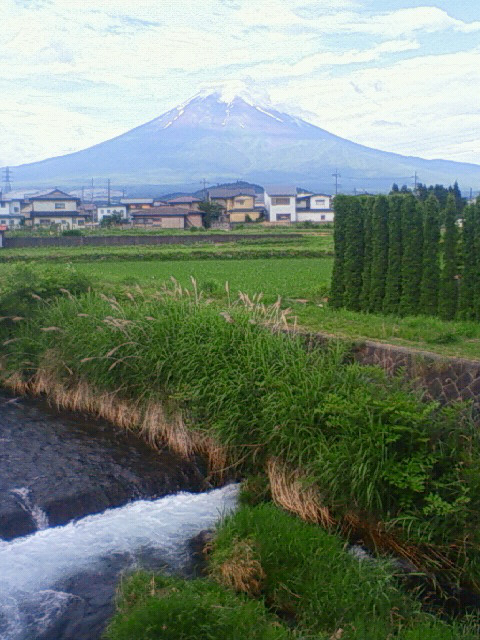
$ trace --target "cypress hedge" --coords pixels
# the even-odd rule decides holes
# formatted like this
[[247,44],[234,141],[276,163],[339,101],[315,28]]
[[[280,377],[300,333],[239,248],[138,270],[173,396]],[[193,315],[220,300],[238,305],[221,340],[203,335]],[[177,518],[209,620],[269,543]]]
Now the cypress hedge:
[[373,206],[372,217],[372,259],[370,293],[370,307],[372,311],[382,311],[383,301],[385,293],[385,285],[388,262],[388,200],[386,196],[381,195],[376,198]]
[[440,277],[439,247],[440,235],[440,231],[439,208],[437,199],[431,194],[426,201],[425,206],[424,221],[423,270],[420,291],[420,311],[425,314],[430,315],[436,315],[438,310],[438,304]]
[[456,277],[458,273],[458,258],[457,254],[458,236],[458,232],[456,223],[457,209],[454,195],[450,194],[447,199],[447,203],[445,211],[445,230],[443,246],[443,268],[440,288],[439,307],[439,313],[442,318],[448,320],[455,318],[458,300],[458,289]]
[[405,315],[439,315],[444,319],[480,320],[480,197],[476,203],[459,209],[453,189],[445,199],[445,207],[441,211],[438,199],[433,192],[423,201],[412,194],[395,193],[373,197],[358,196],[338,196],[335,202],[336,222],[335,237],[335,260],[331,292],[331,304],[335,307],[345,307],[350,310]]
[[389,198],[389,223],[388,267],[385,288],[385,296],[383,302],[383,311],[388,314],[392,314],[398,312],[401,295],[402,273],[402,198],[403,197],[396,195]]

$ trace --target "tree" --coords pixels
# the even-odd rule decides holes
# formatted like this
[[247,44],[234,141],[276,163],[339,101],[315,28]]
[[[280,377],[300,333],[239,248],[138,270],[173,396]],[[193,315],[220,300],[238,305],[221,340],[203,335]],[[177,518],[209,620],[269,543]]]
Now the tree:
[[389,314],[393,314],[398,312],[401,297],[402,277],[402,210],[403,198],[398,195],[394,195],[389,198],[389,237],[388,266],[385,287],[385,295],[383,303],[383,312]]
[[203,218],[203,226],[206,228],[210,228],[213,221],[218,220],[218,219],[223,212],[223,207],[217,203],[212,202],[208,200],[204,200],[198,204],[198,210],[204,213]]
[[399,188],[397,183],[393,183],[390,194],[400,193],[399,192]]
[[452,192],[448,197],[444,214],[445,222],[445,229],[443,241],[443,268],[441,278],[439,302],[439,311],[440,315],[443,319],[450,320],[454,318],[457,310],[458,294],[458,287],[456,278],[458,274],[458,257],[457,253],[458,243],[458,231],[456,223],[457,211],[455,196]]
[[461,279],[457,314],[459,318],[465,320],[474,319],[475,315],[474,308],[474,303],[476,296],[477,273],[479,266],[476,251],[476,224],[477,220],[476,209],[477,205],[468,205],[464,210],[463,216],[462,237],[462,253],[463,271]]
[[335,217],[334,234],[334,259],[331,289],[330,288],[329,304],[333,307],[338,308],[344,306],[344,294],[345,288],[344,271],[346,222],[348,210],[348,196],[340,195],[336,195],[334,202],[334,213]]
[[100,222],[100,226],[103,227],[109,227],[122,224],[124,221],[121,214],[117,212],[115,212],[111,214],[106,216],[103,216]]
[[419,299],[423,265],[423,225],[421,205],[412,194],[403,199],[402,208],[402,239],[403,243],[401,296],[399,307],[399,312],[403,315],[413,315],[418,313]]
[[429,315],[436,315],[438,311],[438,300],[440,276],[439,244],[440,238],[439,207],[437,197],[430,195],[424,205],[424,224],[423,247],[423,270],[420,291],[420,312]]
[[385,291],[385,284],[388,262],[388,200],[386,196],[380,195],[375,198],[372,214],[372,248],[371,271],[370,298],[370,309],[375,312],[382,310]]
[[364,246],[363,231],[363,208],[360,198],[356,197],[348,199],[348,209],[346,213],[345,230],[344,284],[344,306],[349,309],[356,311],[361,309],[360,301],[362,289],[362,278]]
[[376,200],[372,197],[367,197],[363,199],[363,206],[364,210],[363,221],[364,253],[362,279],[362,288],[360,300],[360,306],[362,311],[370,311],[370,298],[371,280],[372,258],[372,225],[373,205]]

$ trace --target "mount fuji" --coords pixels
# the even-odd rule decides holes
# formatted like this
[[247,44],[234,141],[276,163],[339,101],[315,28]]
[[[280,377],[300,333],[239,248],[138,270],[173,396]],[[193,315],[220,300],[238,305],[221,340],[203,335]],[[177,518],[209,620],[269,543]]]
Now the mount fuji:
[[416,171],[421,182],[451,184],[457,179],[462,188],[479,187],[480,165],[440,160],[429,160],[381,151],[349,141],[298,118],[239,96],[224,97],[220,91],[207,94],[200,94],[149,122],[112,139],[78,152],[14,167],[15,187],[46,187],[54,185],[65,188],[73,188],[89,184],[93,176],[97,185],[110,177],[114,185],[130,187],[141,185],[145,191],[196,190],[204,176],[210,183],[244,180],[261,184],[284,182],[328,192],[333,190],[333,174],[337,169],[341,175],[341,191],[350,193],[355,189],[388,190],[392,183],[410,183]]

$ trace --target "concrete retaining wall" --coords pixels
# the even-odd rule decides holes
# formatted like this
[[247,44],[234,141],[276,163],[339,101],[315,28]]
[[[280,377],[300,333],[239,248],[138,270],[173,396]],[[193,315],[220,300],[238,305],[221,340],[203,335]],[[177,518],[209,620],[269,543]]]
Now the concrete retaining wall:
[[237,242],[243,240],[257,240],[270,239],[295,238],[299,235],[286,233],[278,234],[205,234],[201,235],[192,233],[191,235],[123,235],[101,236],[65,236],[53,237],[49,236],[41,237],[30,236],[26,237],[4,237],[4,248],[63,247],[92,246],[116,246],[149,245],[187,244],[200,243],[218,243]]

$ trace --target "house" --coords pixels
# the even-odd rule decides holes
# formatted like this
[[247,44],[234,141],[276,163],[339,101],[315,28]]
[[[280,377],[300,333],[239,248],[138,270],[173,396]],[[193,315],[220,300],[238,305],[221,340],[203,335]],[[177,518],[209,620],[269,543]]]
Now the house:
[[153,227],[175,229],[183,229],[195,226],[199,227],[203,226],[203,217],[201,212],[189,211],[181,207],[165,206],[153,207],[147,209],[139,209],[130,211],[130,217],[134,227]]
[[225,216],[227,216],[230,222],[235,222],[239,223],[248,221],[248,218],[253,221],[261,218],[261,211],[255,208],[256,191],[252,188],[244,187],[216,187],[208,190],[208,200],[218,204],[222,207]]
[[25,214],[27,226],[48,226],[57,225],[64,229],[71,229],[84,227],[86,218],[85,213],[79,211],[78,207],[80,202],[79,199],[64,192],[59,189],[55,189],[43,194],[29,196],[21,212]]
[[2,214],[0,206],[0,226],[5,226],[9,229],[13,229],[18,228],[23,226],[25,221],[25,217],[21,214]]
[[130,219],[130,212],[142,209],[149,209],[155,206],[154,199],[152,198],[120,198],[120,204],[125,205],[127,209],[127,218]]
[[104,218],[109,216],[116,215],[120,217],[123,222],[128,222],[129,220],[126,204],[97,204],[97,222],[101,222]]
[[201,199],[197,198],[193,196],[187,196],[182,196],[178,197],[168,200],[168,205],[182,208],[193,211],[199,211],[199,204],[201,203]]
[[308,221],[321,223],[324,222],[333,222],[334,218],[334,214],[332,206],[333,196],[324,194],[304,192],[297,195],[296,212],[296,218],[298,222]]
[[267,213],[267,217],[270,222],[281,222],[288,223],[297,221],[296,204],[297,190],[295,186],[287,185],[270,185],[265,187],[264,191],[265,207]]

